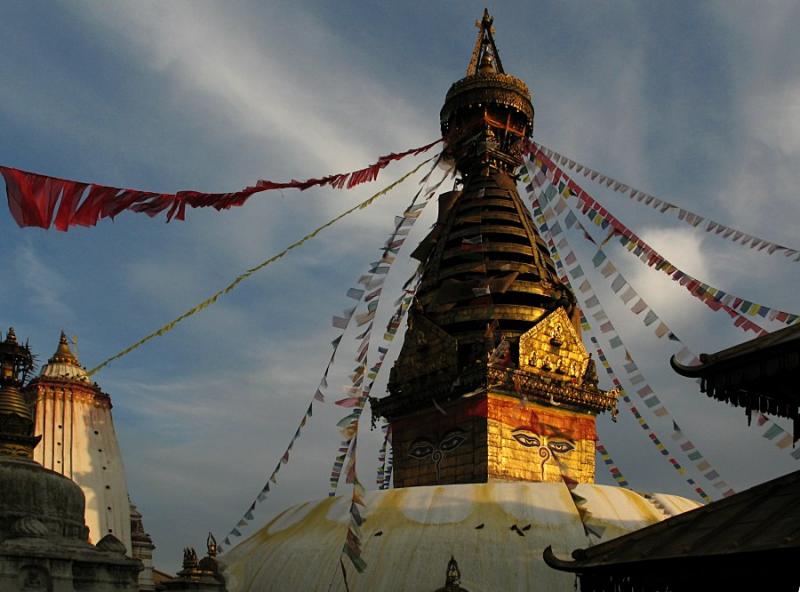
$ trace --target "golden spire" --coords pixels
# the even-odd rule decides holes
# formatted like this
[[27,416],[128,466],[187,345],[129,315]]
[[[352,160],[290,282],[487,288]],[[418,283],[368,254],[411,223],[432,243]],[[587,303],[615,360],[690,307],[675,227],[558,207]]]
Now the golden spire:
[[466,75],[471,76],[485,71],[484,64],[491,64],[492,71],[504,73],[497,48],[493,37],[495,30],[493,26],[493,18],[485,7],[483,16],[481,20],[475,22],[475,26],[479,29],[479,31],[470,61],[468,65]]
[[449,153],[455,158],[459,171],[466,176],[500,170],[512,173],[522,164],[522,155],[533,129],[534,112],[528,87],[523,81],[505,72],[494,39],[493,19],[485,9],[482,20],[476,23],[479,31],[465,77],[453,84],[448,91],[445,102],[440,113],[441,130]]
[[440,203],[440,216],[437,225],[413,255],[424,262],[423,280],[418,293],[418,308],[437,325],[462,341],[483,342],[487,324],[495,321],[498,334],[508,334],[513,340],[529,329],[543,315],[562,305],[570,315],[576,314],[575,299],[568,287],[561,283],[546,245],[538,234],[530,214],[518,195],[514,174],[522,162],[533,127],[533,108],[529,91],[524,82],[504,71],[495,42],[492,16],[485,10],[482,19],[475,24],[479,29],[466,77],[451,85],[440,115],[446,149],[455,160],[464,187]]
[[60,334],[59,344],[58,344],[57,349],[53,356],[49,359],[49,363],[66,363],[80,366],[79,362],[77,358],[70,349],[67,337],[63,329]]
[[59,342],[55,352],[46,365],[44,365],[41,371],[41,377],[46,378],[64,379],[75,380],[85,382],[90,382],[87,372],[81,365],[77,357],[72,351],[69,345],[68,339],[63,329],[60,334]]

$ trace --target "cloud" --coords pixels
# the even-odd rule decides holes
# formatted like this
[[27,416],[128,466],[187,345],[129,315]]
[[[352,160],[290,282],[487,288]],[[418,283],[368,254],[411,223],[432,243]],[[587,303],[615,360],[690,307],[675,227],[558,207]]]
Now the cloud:
[[725,149],[725,157],[733,163],[732,170],[722,179],[716,197],[719,204],[744,230],[791,246],[795,239],[791,225],[774,223],[778,216],[796,220],[800,215],[800,205],[796,198],[797,172],[800,167],[800,54],[791,34],[792,25],[800,16],[800,9],[795,2],[771,2],[768,10],[753,11],[749,4],[741,2],[718,2],[712,5],[713,14],[728,28],[726,32],[731,41],[730,58],[735,65],[729,72],[733,107],[728,119],[733,139]]
[[70,324],[74,319],[74,314],[65,301],[64,295],[68,289],[69,283],[66,277],[59,271],[48,265],[30,244],[23,244],[16,248],[13,257],[14,266],[17,276],[29,294],[31,307],[43,318],[59,319],[61,323]]
[[645,180],[647,176],[644,145],[649,112],[644,102],[645,56],[642,50],[632,50],[624,44],[606,38],[587,58],[592,64],[592,68],[587,70],[583,88],[602,88],[604,92],[587,92],[570,86],[559,68],[547,73],[541,83],[542,89],[534,101],[539,117],[534,137],[555,149],[621,178]]
[[[292,43],[294,35],[289,31],[273,30],[271,35],[260,35],[255,28],[236,35],[219,33],[237,29],[246,14],[232,7],[221,10],[214,4],[171,4],[119,5],[114,10],[88,6],[79,8],[88,19],[126,41],[125,49],[135,60],[169,78],[170,99],[191,107],[200,98],[213,99],[215,117],[225,121],[239,134],[257,138],[258,142],[267,141],[281,152],[315,163],[314,169],[327,168],[334,170],[368,159],[379,142],[366,146],[362,121],[372,122],[369,129],[402,145],[428,136],[418,124],[418,114],[404,101],[387,94],[378,82],[361,77],[348,66],[346,44],[308,13],[294,14],[302,23],[304,44],[294,44],[292,60],[286,59],[287,43]],[[309,92],[314,87],[334,90],[322,93]],[[325,46],[326,55],[320,55],[314,47]],[[202,39],[203,49],[198,51],[197,41]],[[265,154],[274,154],[278,151],[271,148]]]
[[782,156],[796,158],[800,155],[800,80],[791,80],[779,85],[765,93],[762,89],[756,89],[747,100],[747,105],[742,107],[747,116],[747,124],[754,138],[759,141],[765,146],[777,150]]

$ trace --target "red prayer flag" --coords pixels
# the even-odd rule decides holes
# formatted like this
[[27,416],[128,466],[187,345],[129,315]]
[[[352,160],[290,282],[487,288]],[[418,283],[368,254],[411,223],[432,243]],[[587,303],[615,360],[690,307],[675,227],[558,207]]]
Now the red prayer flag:
[[65,181],[63,193],[54,224],[57,230],[64,231],[72,224],[72,220],[83,194],[87,187],[87,184],[69,181]]
[[[61,202],[55,220],[56,229],[64,231],[73,225],[94,226],[102,218],[113,217],[126,210],[144,213],[153,217],[167,209],[167,221],[174,219],[184,220],[187,205],[193,208],[210,207],[220,210],[243,205],[252,194],[263,191],[288,188],[303,190],[316,186],[331,186],[339,189],[348,188],[377,179],[379,172],[393,161],[423,153],[443,140],[439,139],[426,145],[399,153],[392,153],[382,156],[369,167],[349,173],[342,173],[300,181],[295,180],[281,183],[261,179],[254,185],[237,192],[221,193],[205,193],[194,191],[181,191],[174,194],[165,194],[77,182],[1,166],[0,171],[5,180],[7,198],[11,215],[20,227],[34,226],[49,229],[60,198]],[[86,186],[90,187],[88,195],[81,201]]]

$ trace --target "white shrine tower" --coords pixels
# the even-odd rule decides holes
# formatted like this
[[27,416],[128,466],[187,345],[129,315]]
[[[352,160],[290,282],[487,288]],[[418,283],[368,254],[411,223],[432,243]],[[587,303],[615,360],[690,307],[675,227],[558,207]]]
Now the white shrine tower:
[[124,469],[112,418],[110,397],[93,382],[70,349],[65,335],[62,331],[58,349],[26,389],[30,403],[35,402],[35,433],[43,438],[34,451],[34,459],[45,467],[74,480],[81,488],[85,496],[85,519],[91,543],[95,544],[107,534],[112,534],[125,544],[128,556],[132,556],[131,531],[131,511]]

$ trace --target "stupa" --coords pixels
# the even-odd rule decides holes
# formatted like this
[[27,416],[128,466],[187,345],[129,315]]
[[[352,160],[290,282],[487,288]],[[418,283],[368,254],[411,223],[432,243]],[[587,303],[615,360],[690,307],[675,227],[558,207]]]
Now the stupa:
[[130,500],[121,452],[113,422],[111,397],[92,380],[69,344],[66,334],[62,330],[55,352],[42,367],[40,373],[25,386],[24,393],[34,415],[35,434],[42,440],[34,450],[34,460],[46,468],[61,474],[78,484],[85,498],[85,520],[89,530],[89,542],[94,544],[110,533],[125,546],[126,554],[142,561],[144,567],[139,575],[141,591],[154,590],[152,557],[154,546],[143,525],[142,516]]
[[9,329],[5,339],[0,342],[0,590],[23,590],[33,592],[48,592],[65,590],[84,590],[88,592],[137,592],[141,562],[126,556],[126,546],[113,534],[107,534],[92,544],[88,540],[89,531],[84,520],[84,496],[78,484],[58,473],[46,468],[34,460],[34,450],[42,438],[34,433],[34,416],[20,389],[33,369],[33,359],[29,348],[18,343],[13,329]]
[[41,437],[41,444],[34,450],[34,459],[46,468],[60,473],[76,482],[83,490],[86,500],[86,518],[91,543],[95,543],[107,534],[112,534],[125,544],[128,554],[131,554],[131,511],[123,464],[111,414],[111,399],[90,378],[69,345],[65,334],[62,330],[56,351],[42,368],[40,374],[31,381],[25,390],[30,402],[35,409],[35,433]]
[[404,344],[390,375],[388,397],[372,401],[373,412],[389,421],[393,432],[394,489],[367,493],[361,541],[366,569],[345,579],[340,557],[349,519],[350,497],[303,503],[288,509],[222,558],[229,591],[309,590],[404,591],[573,590],[574,578],[547,567],[541,557],[548,544],[559,555],[618,536],[699,506],[691,500],[665,494],[642,494],[623,488],[595,484],[595,416],[616,411],[616,394],[599,389],[594,363],[581,341],[578,306],[570,289],[559,280],[548,251],[516,189],[516,176],[533,130],[534,110],[526,83],[505,72],[494,39],[492,17],[485,11],[465,77],[451,86],[440,115],[447,155],[455,161],[460,177],[460,188],[440,195],[437,223],[413,254],[422,264],[422,281],[411,308]]

